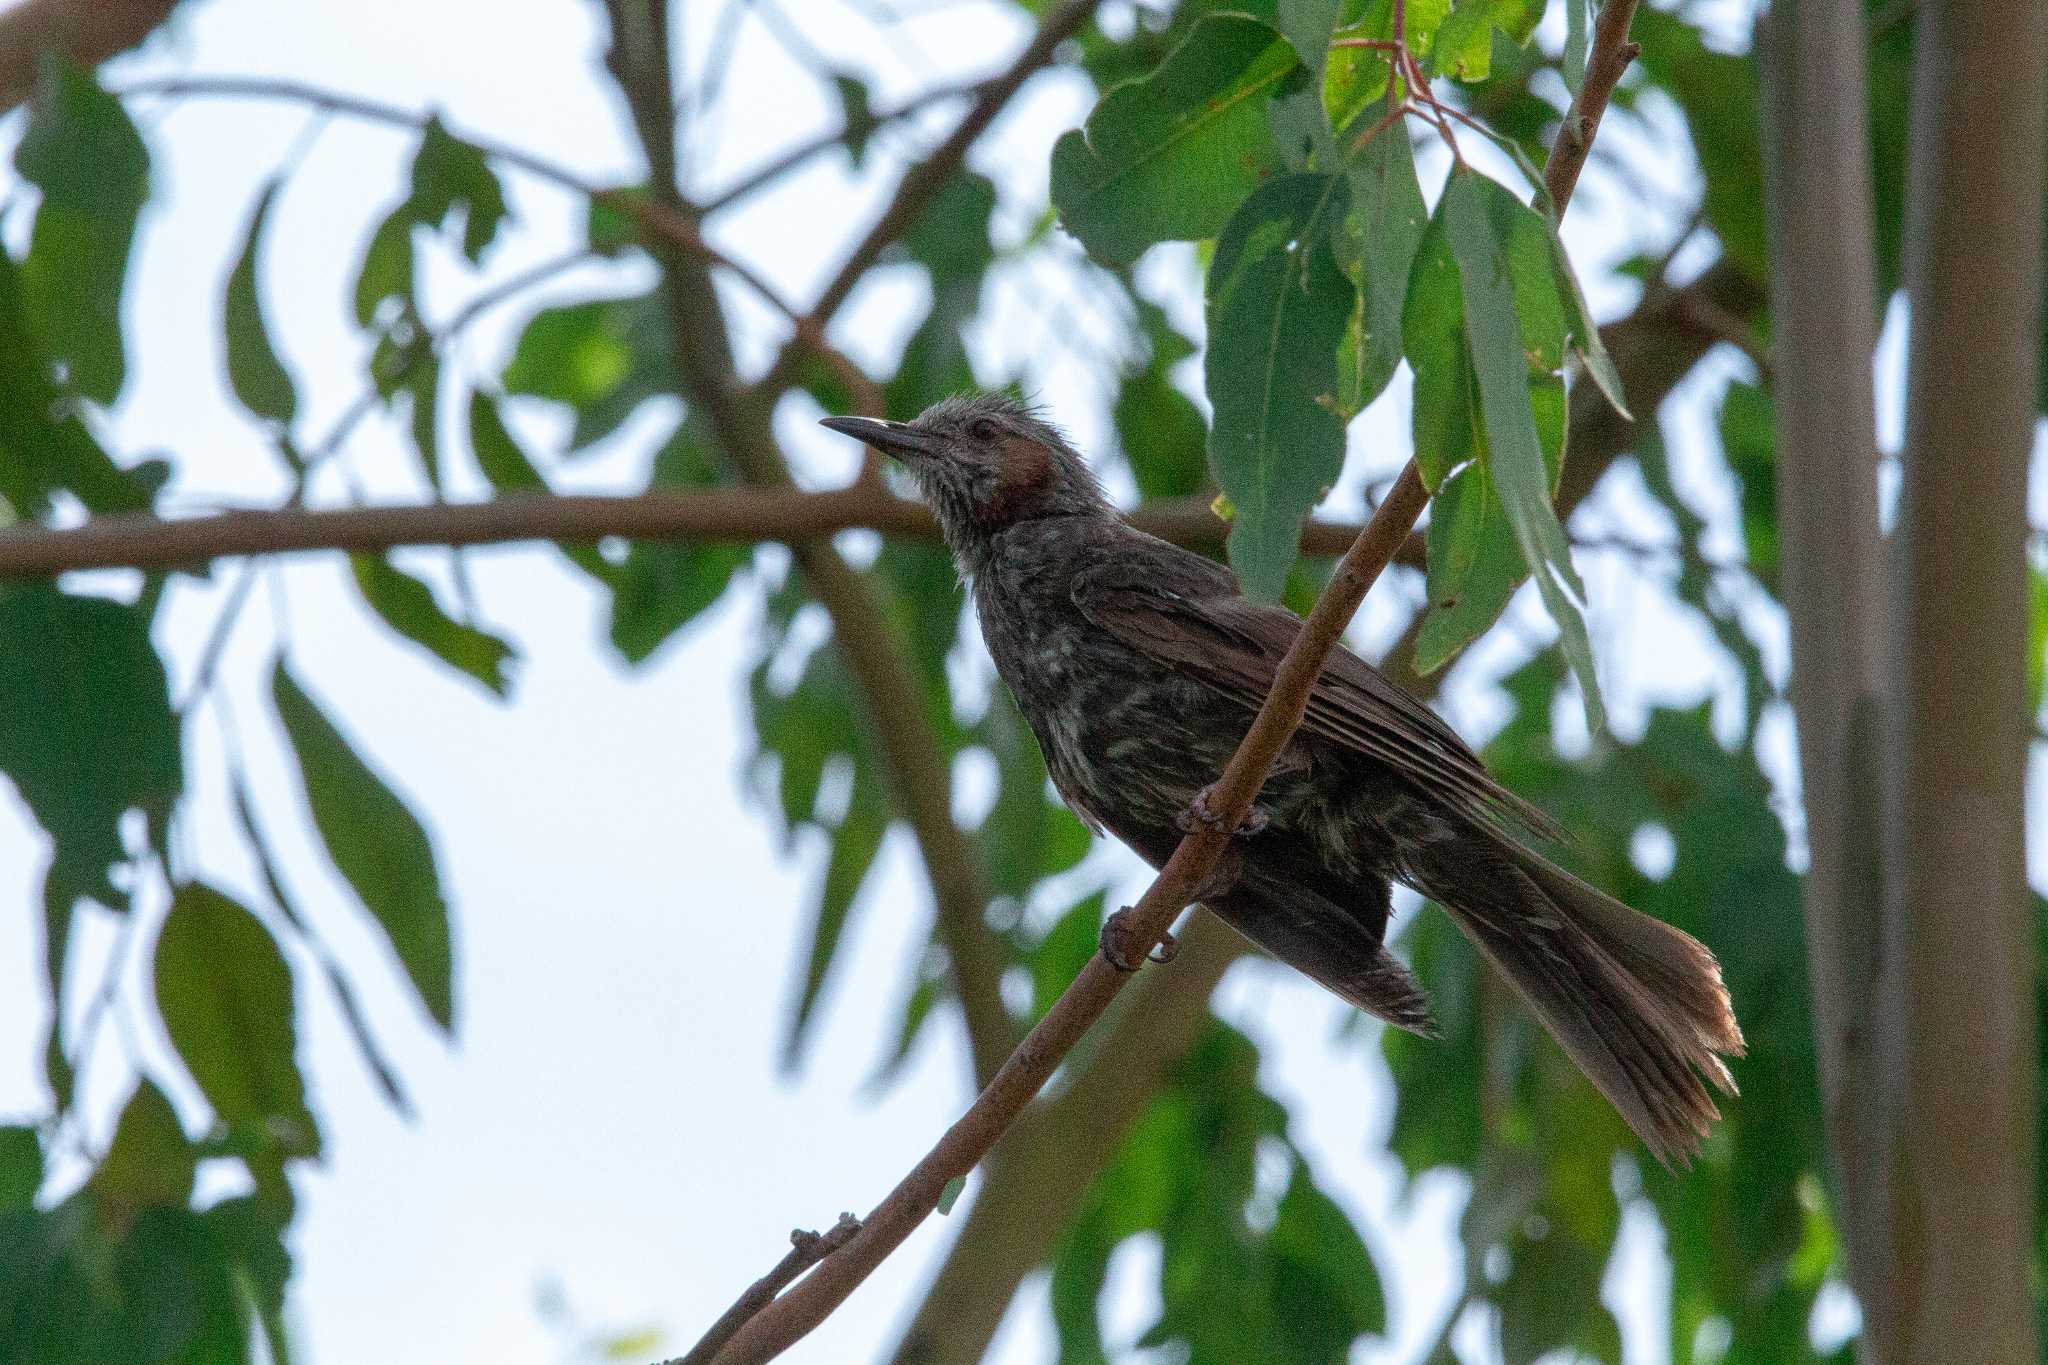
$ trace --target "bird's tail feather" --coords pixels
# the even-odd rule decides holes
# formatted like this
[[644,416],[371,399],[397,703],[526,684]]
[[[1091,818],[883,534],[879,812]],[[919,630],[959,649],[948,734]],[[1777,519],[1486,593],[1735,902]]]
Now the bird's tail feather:
[[1577,1064],[1663,1163],[1688,1162],[1719,1113],[1705,1081],[1729,1095],[1736,1089],[1723,1057],[1741,1057],[1745,1045],[1713,954],[1690,935],[1623,904],[1529,851],[1489,840],[1481,848],[1466,840],[1432,860],[1418,880],[1527,1002]]

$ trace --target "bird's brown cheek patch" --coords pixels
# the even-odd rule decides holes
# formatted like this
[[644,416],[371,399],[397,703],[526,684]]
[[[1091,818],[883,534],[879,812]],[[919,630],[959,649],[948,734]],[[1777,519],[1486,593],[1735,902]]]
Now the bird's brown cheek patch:
[[1017,512],[1026,501],[1050,481],[1052,473],[1051,454],[1039,443],[1022,438],[1013,438],[999,447],[996,486],[986,508],[989,519],[996,522],[1006,521]]

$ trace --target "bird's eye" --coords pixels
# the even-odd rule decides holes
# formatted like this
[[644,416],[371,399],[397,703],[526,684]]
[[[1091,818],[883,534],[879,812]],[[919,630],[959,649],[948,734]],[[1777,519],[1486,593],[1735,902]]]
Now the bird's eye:
[[979,441],[992,441],[1000,434],[997,426],[991,419],[985,418],[975,419],[969,428],[970,436]]

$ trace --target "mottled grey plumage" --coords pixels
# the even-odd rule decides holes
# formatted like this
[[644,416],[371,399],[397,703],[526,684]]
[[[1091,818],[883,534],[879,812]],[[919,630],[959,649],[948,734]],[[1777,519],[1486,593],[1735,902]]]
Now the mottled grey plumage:
[[[1682,932],[1628,908],[1528,850],[1517,835],[1550,830],[1546,817],[1501,787],[1442,719],[1340,645],[1317,684],[1302,724],[1258,798],[1265,825],[1233,842],[1228,886],[1204,902],[1246,937],[1354,1004],[1404,1028],[1429,1032],[1428,998],[1385,944],[1391,880],[1400,880],[1445,906],[1661,1160],[1689,1157],[1718,1113],[1701,1076],[1733,1093],[1722,1055],[1740,1055],[1743,1043],[1711,952]],[[908,424],[835,417],[825,423],[900,459],[921,487],[969,581],[986,646],[1037,737],[1060,795],[1092,829],[1113,833],[1156,867],[1170,857],[1196,795],[1225,768],[1301,624],[1290,611],[1245,600],[1225,567],[1131,528],[1116,515],[1078,453],[1033,410],[997,394],[945,399]]]

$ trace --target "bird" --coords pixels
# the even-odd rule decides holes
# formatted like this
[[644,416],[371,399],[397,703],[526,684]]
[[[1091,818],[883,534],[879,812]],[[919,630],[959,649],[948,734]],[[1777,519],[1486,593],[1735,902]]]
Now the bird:
[[[1687,933],[1627,906],[1539,854],[1530,843],[1562,837],[1546,813],[1502,786],[1442,717],[1340,643],[1314,686],[1303,722],[1282,753],[1218,870],[1194,897],[1255,946],[1388,1024],[1428,1036],[1435,1032],[1426,990],[1386,943],[1393,881],[1441,906],[1662,1164],[1689,1164],[1720,1114],[1709,1088],[1737,1093],[1726,1059],[1743,1055],[1744,1042],[1714,953]],[[968,586],[987,652],[1035,736],[1058,795],[1094,834],[1111,833],[1155,868],[1165,864],[1187,829],[1214,821],[1205,795],[1247,731],[1303,621],[1283,606],[1250,601],[1227,566],[1129,526],[1067,437],[1038,409],[1000,392],[945,397],[910,421],[832,415],[821,424],[863,442],[901,465],[932,512]],[[1104,953],[1123,971],[1136,968],[1105,930]]]

